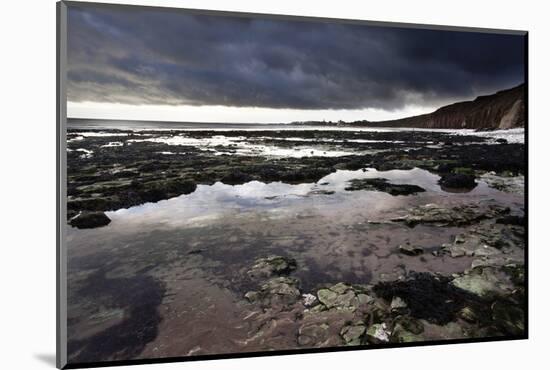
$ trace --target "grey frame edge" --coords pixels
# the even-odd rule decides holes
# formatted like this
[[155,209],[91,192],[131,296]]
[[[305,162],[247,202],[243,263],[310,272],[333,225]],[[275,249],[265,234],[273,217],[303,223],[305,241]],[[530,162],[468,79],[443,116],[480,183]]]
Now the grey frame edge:
[[60,0],[56,5],[56,124],[56,367],[62,370],[67,364],[67,256],[65,230],[66,218],[66,176],[67,172],[66,159],[66,133],[67,107],[66,90],[67,56],[67,4]]

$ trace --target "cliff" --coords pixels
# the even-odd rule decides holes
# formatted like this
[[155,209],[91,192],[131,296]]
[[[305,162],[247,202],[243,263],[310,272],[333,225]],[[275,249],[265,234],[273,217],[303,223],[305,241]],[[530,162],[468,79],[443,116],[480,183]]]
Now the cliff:
[[517,127],[523,127],[525,124],[525,103],[524,94],[525,84],[490,95],[477,97],[475,100],[456,103],[442,107],[431,113],[395,120],[371,122],[365,121],[354,122],[353,125],[387,127],[443,128],[456,129],[460,128],[479,129],[503,129]]

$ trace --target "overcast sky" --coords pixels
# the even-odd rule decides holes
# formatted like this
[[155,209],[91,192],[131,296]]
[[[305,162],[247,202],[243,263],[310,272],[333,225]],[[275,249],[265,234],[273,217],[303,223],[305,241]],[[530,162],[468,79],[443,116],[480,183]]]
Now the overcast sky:
[[95,8],[89,5],[71,6],[68,14],[68,116],[73,117],[217,122],[286,122],[298,120],[378,120],[395,118],[432,111],[439,106],[512,87],[523,82],[524,37],[515,35],[439,31],[344,24],[187,14],[183,12],[134,7]]

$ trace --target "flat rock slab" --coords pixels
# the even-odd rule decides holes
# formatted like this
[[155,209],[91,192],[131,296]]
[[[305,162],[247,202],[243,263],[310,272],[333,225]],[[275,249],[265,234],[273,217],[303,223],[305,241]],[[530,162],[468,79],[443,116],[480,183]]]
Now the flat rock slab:
[[491,205],[484,207],[477,204],[453,205],[427,204],[409,209],[407,215],[393,219],[392,221],[403,222],[409,226],[414,226],[418,224],[431,224],[437,226],[459,226],[472,224],[479,221],[507,214],[511,211],[509,208],[495,205]]
[[392,184],[387,180],[383,178],[373,178],[369,179],[353,179],[349,181],[349,185],[344,190],[351,191],[363,190],[372,191],[378,191],[385,192],[394,196],[401,195],[409,195],[414,194],[426,191],[421,187],[416,185],[404,184]]
[[511,294],[515,287],[510,278],[506,273],[495,267],[485,266],[477,267],[460,277],[458,277],[451,281],[451,284],[458,288],[483,298],[491,298],[495,296],[503,296],[509,294]]

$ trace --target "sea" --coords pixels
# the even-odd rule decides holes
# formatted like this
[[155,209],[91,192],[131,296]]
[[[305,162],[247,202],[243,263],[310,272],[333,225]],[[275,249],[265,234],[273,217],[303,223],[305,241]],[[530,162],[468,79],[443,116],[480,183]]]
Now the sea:
[[75,130],[111,130],[115,129],[120,130],[145,131],[147,130],[164,131],[174,131],[212,130],[221,131],[244,130],[256,131],[273,130],[273,131],[290,130],[346,131],[377,132],[427,131],[432,131],[445,132],[458,135],[472,135],[492,138],[493,140],[501,139],[505,139],[510,143],[524,143],[525,132],[524,128],[516,128],[504,130],[484,131],[478,131],[471,129],[432,129],[399,127],[367,127],[345,126],[309,125],[286,123],[222,123],[188,122],[154,121],[124,120],[91,119],[73,118],[68,118],[67,123],[68,129]]

